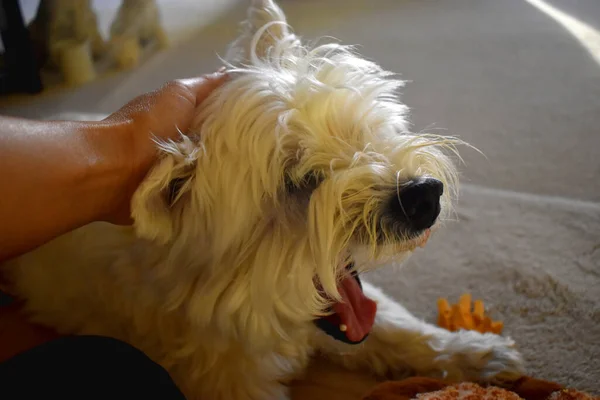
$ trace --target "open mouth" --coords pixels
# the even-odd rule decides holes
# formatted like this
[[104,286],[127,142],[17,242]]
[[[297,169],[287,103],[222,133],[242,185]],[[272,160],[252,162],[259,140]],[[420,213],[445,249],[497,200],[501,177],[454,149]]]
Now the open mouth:
[[[333,313],[325,317],[315,320],[315,324],[324,332],[335,339],[348,344],[358,344],[364,341],[368,336],[372,329],[375,319],[377,308],[377,303],[365,295],[362,289],[362,285],[358,273],[354,270],[352,262],[346,265],[345,269],[349,272],[346,276],[338,285],[338,290],[342,298],[342,302],[337,302],[332,305],[328,311]],[[415,248],[418,247],[424,247],[428,240],[430,235],[430,230],[428,229],[417,238],[410,241],[410,246]]]
[[[334,303],[328,311],[334,311],[331,315],[316,320],[315,323],[320,329],[337,340],[350,344],[358,344],[365,340],[370,332],[374,323],[377,307],[376,302],[365,296],[362,289],[362,285],[357,273],[353,271],[338,284],[338,290],[342,298],[342,302]],[[348,264],[345,269],[351,270],[354,264]]]

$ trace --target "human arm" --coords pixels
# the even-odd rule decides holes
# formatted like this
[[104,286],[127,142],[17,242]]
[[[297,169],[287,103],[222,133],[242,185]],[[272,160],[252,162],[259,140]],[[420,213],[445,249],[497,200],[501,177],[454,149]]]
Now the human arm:
[[191,123],[196,106],[226,78],[224,74],[215,74],[196,79],[174,81],[153,92],[138,97],[104,120],[98,122],[38,121],[0,116],[0,180],[2,187],[0,194],[0,262],[33,249],[62,234],[94,221],[105,221],[122,224],[130,223],[129,203],[134,191],[151,166],[157,155],[153,135],[163,139],[176,138],[179,131],[185,132]]

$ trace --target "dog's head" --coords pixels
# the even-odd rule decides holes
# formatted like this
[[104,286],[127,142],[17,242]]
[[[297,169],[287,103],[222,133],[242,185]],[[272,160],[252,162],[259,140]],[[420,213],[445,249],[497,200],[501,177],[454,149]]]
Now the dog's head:
[[396,91],[403,83],[372,62],[360,57],[352,49],[334,43],[309,47],[289,31],[282,11],[270,0],[255,1],[240,37],[232,45],[227,57],[231,78],[199,108],[194,130],[181,142],[161,144],[165,155],[134,196],[133,210],[139,235],[162,243],[168,250],[164,267],[176,282],[172,301],[185,303],[192,319],[201,324],[215,323],[224,333],[246,339],[256,347],[259,338],[290,337],[324,314],[347,342],[359,342],[368,334],[376,306],[362,295],[356,274],[382,262],[403,259],[426,240],[431,230],[448,214],[457,183],[455,169],[445,150],[453,151],[456,140],[440,136],[408,133],[405,119],[406,107],[399,101]]

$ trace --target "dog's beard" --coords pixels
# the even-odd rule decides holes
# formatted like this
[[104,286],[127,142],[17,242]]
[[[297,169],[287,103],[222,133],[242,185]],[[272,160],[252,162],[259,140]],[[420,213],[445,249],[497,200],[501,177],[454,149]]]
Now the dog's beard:
[[315,280],[317,290],[320,294],[325,315],[315,321],[317,326],[336,339],[353,344],[363,342],[370,332],[375,319],[376,305],[364,295],[361,289],[359,273],[384,263],[404,258],[417,247],[425,245],[431,232],[431,225],[419,230],[410,229],[389,207],[390,199],[394,200],[402,196],[389,188],[396,185],[391,174],[382,165],[357,165],[355,170],[341,171],[323,179],[302,180],[304,186],[300,194],[292,194],[309,198],[303,206],[307,209],[307,230],[304,234],[309,240],[311,253],[315,258],[317,269]]
[[432,230],[428,228],[412,239],[393,246],[388,246],[387,251],[382,251],[376,260],[371,259],[368,255],[363,246],[352,252],[338,268],[343,273],[338,282],[337,289],[341,300],[332,302],[331,306],[327,309],[328,315],[315,320],[315,324],[324,332],[335,339],[348,344],[360,344],[367,338],[373,327],[377,310],[377,304],[363,293],[362,288],[360,273],[373,269],[393,261],[402,261],[401,253],[406,256],[417,247],[425,247]]

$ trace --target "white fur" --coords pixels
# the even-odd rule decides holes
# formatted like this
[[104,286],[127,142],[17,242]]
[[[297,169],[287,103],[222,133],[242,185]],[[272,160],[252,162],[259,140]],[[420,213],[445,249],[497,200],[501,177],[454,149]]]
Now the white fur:
[[[301,374],[312,354],[321,352],[351,368],[365,368],[382,375],[415,373],[453,378],[494,379],[518,377],[523,363],[510,338],[470,332],[451,333],[419,320],[366,282],[365,294],[380,303],[372,335],[362,345],[348,346],[325,336],[312,322],[338,294],[336,286],[346,260],[353,257],[360,272],[391,259],[398,260],[408,257],[416,244],[383,231],[385,246],[375,241],[384,203],[403,182],[415,176],[432,176],[445,183],[441,219],[448,215],[457,186],[456,173],[446,150],[453,150],[454,138],[409,134],[405,120],[406,107],[397,99],[396,90],[403,84],[378,66],[337,43],[308,47],[289,31],[282,11],[271,0],[255,1],[241,35],[228,52],[231,79],[209,97],[199,109],[193,129],[179,143],[160,143],[163,157],[136,192],[133,200],[134,230],[96,223],[82,228],[10,263],[3,269],[13,277],[15,291],[27,299],[34,320],[67,332],[105,334],[129,341],[167,368],[189,399],[280,399],[288,396],[284,382]],[[284,181],[299,182],[309,171],[321,175],[322,182],[314,191],[306,189],[291,193],[284,191]]]

